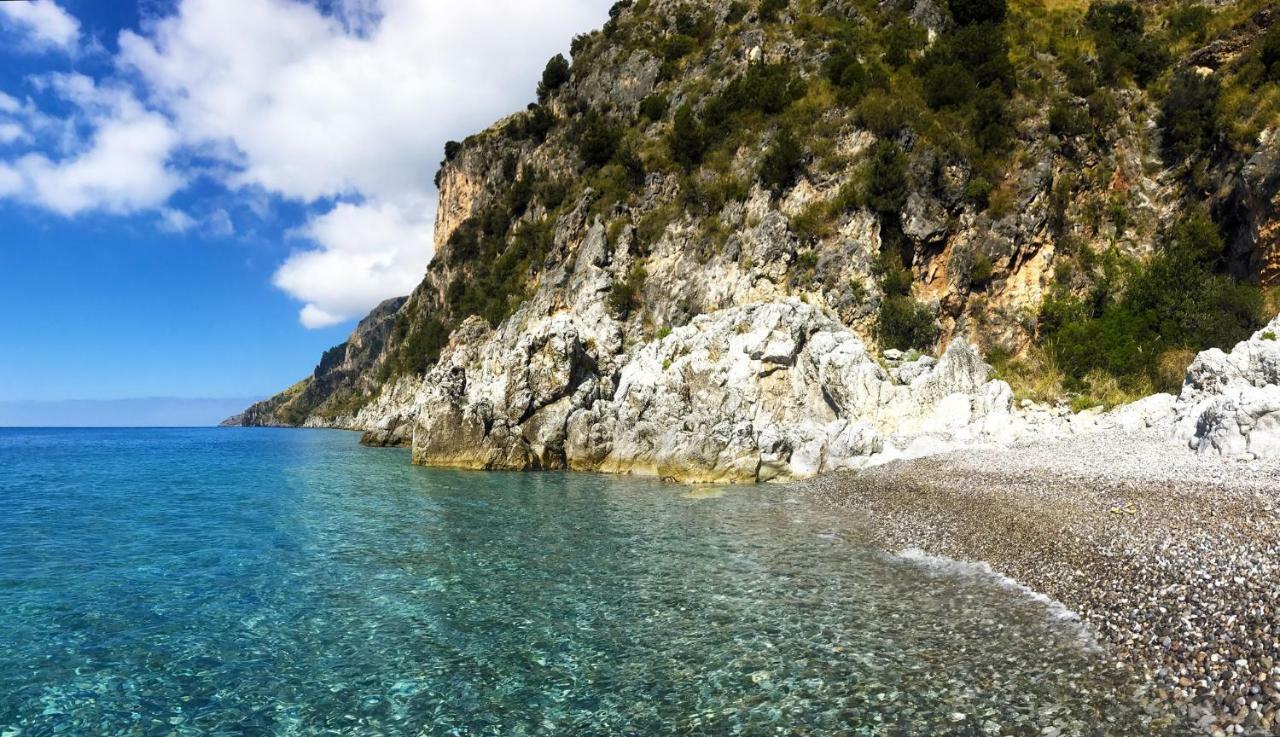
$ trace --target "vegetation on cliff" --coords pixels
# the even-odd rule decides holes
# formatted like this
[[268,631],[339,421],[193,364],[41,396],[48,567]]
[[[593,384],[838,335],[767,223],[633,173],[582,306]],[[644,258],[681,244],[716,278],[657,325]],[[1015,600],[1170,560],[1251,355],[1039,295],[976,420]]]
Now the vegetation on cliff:
[[[981,0],[771,0],[725,3],[637,0],[616,3],[604,28],[573,39],[572,57],[549,60],[530,108],[463,142],[449,143],[438,181],[459,212],[437,230],[438,250],[425,282],[387,322],[385,348],[321,391],[296,391],[278,420],[351,411],[397,377],[423,373],[436,361],[456,328],[471,315],[497,327],[521,306],[551,267],[575,256],[576,244],[594,223],[607,228],[610,245],[625,253],[607,300],[614,315],[646,336],[719,305],[697,290],[661,293],[665,266],[645,263],[677,239],[694,261],[758,270],[740,244],[775,211],[785,216],[786,289],[816,300],[882,347],[930,350],[955,333],[974,336],[1028,396],[1067,391],[1104,402],[1169,384],[1170,366],[1207,345],[1231,345],[1261,325],[1257,219],[1238,189],[1239,174],[1280,118],[1280,31],[1271,27],[1275,12],[1262,0],[1241,0],[1215,8],[1184,2]],[[863,264],[851,264],[857,240],[874,250]]]

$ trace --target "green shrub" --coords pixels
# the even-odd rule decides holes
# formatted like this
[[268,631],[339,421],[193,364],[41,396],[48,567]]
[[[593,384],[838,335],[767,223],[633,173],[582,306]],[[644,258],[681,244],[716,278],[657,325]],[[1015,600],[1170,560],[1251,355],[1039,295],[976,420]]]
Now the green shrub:
[[905,296],[910,294],[913,281],[912,272],[904,265],[902,257],[891,248],[885,248],[878,255],[872,266],[873,274],[877,277],[880,288],[888,296]]
[[730,4],[726,15],[725,22],[731,25],[736,24],[742,21],[749,9],[748,5],[741,0],[736,0]]
[[768,23],[777,21],[780,13],[787,8],[789,4],[788,0],[761,0],[758,14],[761,21]]
[[698,120],[691,106],[687,104],[677,110],[674,117],[672,129],[668,137],[668,145],[674,160],[687,168],[691,168],[701,163],[707,147],[707,137],[705,128]]
[[973,202],[979,210],[986,209],[988,204],[990,195],[994,188],[990,181],[982,177],[976,177],[967,183],[964,191],[965,197]]
[[928,308],[907,295],[892,295],[886,297],[881,305],[876,326],[877,339],[882,348],[911,349],[926,350],[932,347],[937,338],[938,330],[933,314]]
[[578,130],[577,143],[579,153],[588,168],[599,168],[610,162],[617,151],[622,135],[621,129],[602,114],[592,111],[584,119]]
[[894,136],[907,125],[907,110],[899,98],[883,90],[876,89],[868,92],[858,105],[857,112],[858,121],[864,127],[875,134],[882,137]]
[[665,118],[669,105],[668,98],[664,95],[656,94],[652,94],[643,99],[640,104],[639,111],[640,116],[649,121],[656,122]]
[[537,91],[539,101],[545,102],[552,93],[566,84],[570,78],[570,65],[567,59],[560,53],[551,58],[544,69]]
[[951,14],[956,23],[962,26],[981,23],[999,23],[1003,21],[1007,13],[1007,7],[1006,0],[948,0],[947,4]]
[[1217,76],[1212,74],[1203,75],[1193,70],[1179,70],[1171,80],[1169,92],[1162,104],[1159,119],[1163,135],[1163,145],[1166,161],[1181,162],[1209,149],[1218,138],[1217,123],[1217,109],[1221,94],[1221,87]]
[[1077,54],[1069,54],[1059,59],[1059,69],[1065,78],[1067,90],[1073,95],[1079,97],[1088,97],[1097,87],[1097,82],[1092,66]]
[[1275,25],[1264,35],[1259,43],[1259,58],[1266,72],[1267,78],[1271,81],[1280,82],[1280,25]]
[[926,33],[924,28],[906,19],[898,19],[889,25],[884,35],[883,41],[885,49],[883,57],[884,63],[890,67],[895,69],[903,66],[910,61],[914,52],[923,47],[926,41]]
[[1277,341],[1277,334],[1273,331],[1266,331],[1260,336],[1262,340],[1271,341]]
[[896,142],[882,139],[876,142],[871,148],[867,173],[867,204],[874,210],[882,215],[892,214],[896,216],[905,204],[908,193],[908,184],[906,172],[906,157]]
[[645,269],[638,263],[631,267],[625,279],[615,281],[611,289],[608,300],[609,307],[619,319],[627,319],[633,311],[639,307],[645,280],[647,276]]
[[1099,58],[1099,67],[1104,81],[1112,85],[1124,74],[1131,75],[1139,86],[1144,87],[1156,78],[1169,62],[1169,53],[1160,43],[1145,32],[1145,13],[1141,8],[1129,2],[1123,0],[1116,2],[1093,2],[1086,13],[1086,26],[1093,37]]
[[925,76],[924,83],[926,101],[932,109],[957,108],[968,103],[976,93],[978,87],[972,76],[964,68],[957,64],[942,64],[933,67]]
[[974,139],[983,151],[994,152],[1003,150],[1010,139],[1014,136],[1015,130],[1007,99],[1002,91],[992,88],[987,88],[979,92],[976,97],[971,125]]
[[1050,130],[1054,135],[1066,137],[1082,136],[1090,132],[1092,128],[1090,117],[1086,109],[1066,100],[1059,100],[1053,104],[1049,112],[1048,120]]
[[[1177,224],[1159,252],[1144,266],[1134,268],[1120,298],[1108,300],[1095,297],[1093,306],[1061,297],[1042,311],[1042,324],[1054,348],[1059,366],[1078,382],[1094,372],[1105,372],[1130,387],[1162,379],[1158,358],[1167,352],[1189,348],[1229,347],[1251,335],[1261,321],[1262,293],[1255,287],[1240,283],[1213,271],[1222,259],[1223,241],[1217,227],[1204,211],[1193,211]],[[1057,328],[1043,319],[1052,307]]]
[[661,56],[665,62],[672,63],[678,61],[691,53],[697,46],[697,40],[689,36],[681,34],[677,34],[666,39],[663,43]]
[[784,128],[779,134],[773,145],[769,148],[762,160],[759,172],[760,180],[763,186],[771,191],[775,198],[794,185],[803,167],[804,150],[790,131]]
[[1190,39],[1197,44],[1205,41],[1208,25],[1213,16],[1213,10],[1208,7],[1190,2],[1186,2],[1172,10],[1166,15],[1165,25],[1171,38],[1175,40]]

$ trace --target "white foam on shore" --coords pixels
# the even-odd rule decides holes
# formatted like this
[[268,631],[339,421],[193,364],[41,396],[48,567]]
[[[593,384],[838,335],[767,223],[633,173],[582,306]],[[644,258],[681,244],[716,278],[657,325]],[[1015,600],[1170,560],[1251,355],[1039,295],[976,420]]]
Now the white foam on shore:
[[1093,634],[1078,614],[1059,601],[995,570],[987,562],[960,560],[928,553],[919,548],[910,547],[888,555],[893,558],[912,564],[932,575],[960,578],[973,578],[994,583],[999,587],[1036,602],[1045,607],[1048,618],[1054,623],[1069,628],[1077,638],[1080,646],[1084,649],[1094,651],[1102,650]]

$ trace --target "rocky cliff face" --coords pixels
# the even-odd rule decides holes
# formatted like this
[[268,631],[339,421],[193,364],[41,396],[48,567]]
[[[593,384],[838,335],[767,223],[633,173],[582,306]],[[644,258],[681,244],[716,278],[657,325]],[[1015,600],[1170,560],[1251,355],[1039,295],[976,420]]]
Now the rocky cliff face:
[[[1246,279],[1276,280],[1280,157],[1273,119],[1249,122],[1267,132],[1245,147],[1222,146],[1173,164],[1162,136],[1156,92],[1134,86],[1061,96],[1079,74],[1034,36],[1064,21],[1041,7],[1015,5],[984,32],[1006,38],[993,81],[957,78],[976,87],[977,102],[940,102],[930,80],[980,35],[932,0],[872,8],[847,2],[723,3],[644,0],[618,4],[606,29],[578,38],[568,79],[546,76],[540,103],[449,149],[441,170],[435,258],[415,294],[380,305],[304,382],[244,413],[242,424],[320,426],[364,430],[367,443],[412,446],[415,463],[470,468],[602,470],[702,481],[788,479],[975,440],[1008,443],[1029,432],[1068,433],[1109,421],[1015,402],[1007,384],[992,381],[982,351],[1019,353],[1035,342],[1040,306],[1051,287],[1088,291],[1065,267],[1096,251],[1144,258],[1188,202],[1207,202],[1225,225],[1231,266]],[[1169,68],[1212,65],[1227,74],[1256,57],[1257,15],[1242,5],[1225,10],[1215,35],[1177,42]],[[901,340],[924,350],[903,355]]]

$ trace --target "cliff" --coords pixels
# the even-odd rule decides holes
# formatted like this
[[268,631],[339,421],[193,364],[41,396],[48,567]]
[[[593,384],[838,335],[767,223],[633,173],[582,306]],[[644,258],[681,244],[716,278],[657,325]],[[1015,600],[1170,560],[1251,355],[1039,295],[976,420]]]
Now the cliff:
[[245,412],[241,424],[339,427],[366,431],[366,443],[411,445],[416,463],[472,468],[576,468],[717,481],[784,479],[969,441],[1006,442],[1025,432],[1069,433],[1103,422],[1146,422],[1141,413],[1075,415],[994,376],[979,354],[995,357],[1001,378],[1027,377],[1027,367],[1049,364],[1058,394],[1089,399],[1111,382],[1141,396],[1168,372],[1180,377],[1197,349],[1232,346],[1261,327],[1266,288],[1280,280],[1280,142],[1275,135],[1280,98],[1280,37],[1270,29],[1276,11],[1260,1],[1207,6],[1001,2],[997,0],[725,3],[643,0],[616,4],[606,28],[575,38],[573,62],[549,63],[535,105],[462,142],[449,144],[440,173],[435,256],[414,294],[382,304],[301,383]]

